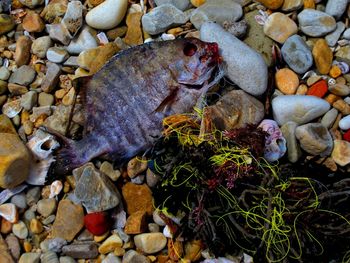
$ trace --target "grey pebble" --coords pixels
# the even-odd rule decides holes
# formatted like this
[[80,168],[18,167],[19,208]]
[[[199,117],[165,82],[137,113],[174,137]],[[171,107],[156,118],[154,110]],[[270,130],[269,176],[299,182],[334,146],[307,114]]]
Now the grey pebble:
[[166,4],[170,4],[183,11],[187,9],[188,9],[189,5],[190,5],[190,1],[188,0],[155,0],[156,5],[158,6]]
[[74,243],[63,247],[62,250],[64,254],[73,258],[84,259],[89,259],[97,257],[98,253],[98,251],[96,243],[90,242],[86,242],[88,243]]
[[54,221],[56,217],[54,214],[52,215],[51,215],[43,219],[42,222],[44,225],[48,225],[54,222]]
[[11,234],[5,238],[5,240],[7,244],[11,254],[14,259],[17,260],[20,258],[21,251],[21,247],[18,239],[15,235]]
[[59,263],[59,261],[58,257],[56,253],[52,251],[48,251],[44,253],[43,253],[40,258],[41,258],[41,263]]
[[30,207],[31,206],[35,204],[39,201],[41,195],[41,191],[40,187],[34,187],[30,189],[29,189],[26,194],[27,203]]
[[41,87],[43,91],[49,93],[54,90],[59,80],[59,78],[61,71],[61,67],[55,63],[49,62],[45,65],[47,65],[47,70],[45,76],[45,77],[42,82]]
[[29,209],[25,211],[23,216],[25,221],[29,223],[31,220],[35,218],[35,212],[30,209]]
[[15,195],[11,198],[10,202],[14,204],[21,210],[23,210],[27,208],[26,197],[27,196],[23,193]]
[[72,40],[69,45],[68,44],[67,50],[70,54],[77,55],[86,50],[89,49],[97,47],[98,45],[90,27],[86,26],[85,26],[79,34],[79,36]]
[[31,253],[26,253],[22,254],[19,260],[19,263],[39,263],[40,261],[40,253],[35,253],[29,252]]
[[298,14],[297,19],[298,17],[299,26],[302,32],[307,35],[313,37],[318,37],[323,36],[329,33],[334,31],[336,28],[336,22],[334,18],[326,13],[325,13],[321,11],[310,9],[304,9],[303,11]]
[[330,47],[334,47],[339,39],[341,35],[345,29],[345,24],[342,22],[337,22],[337,25],[336,30],[335,30],[326,36],[325,38],[327,42]]
[[71,257],[67,256],[63,256],[59,258],[59,262],[62,263],[76,263],[76,261]]
[[67,51],[63,48],[55,47],[50,47],[47,51],[46,55],[48,60],[55,63],[61,63],[65,61],[69,56]]
[[30,110],[36,105],[37,101],[37,92],[35,91],[30,91],[22,95],[20,100],[21,106],[25,109],[29,111]]
[[349,28],[345,30],[342,37],[348,40],[350,40],[350,28]]
[[38,201],[37,206],[37,212],[42,215],[42,216],[47,217],[54,213],[57,207],[57,204],[56,199],[52,198],[47,198],[49,199],[43,199]]
[[54,44],[49,36],[42,36],[44,37],[40,37],[34,40],[31,47],[31,52],[35,55],[36,55],[40,58],[45,58],[47,50]]
[[0,69],[0,80],[4,80],[4,81],[8,80],[11,74],[10,70],[6,67],[1,66]]
[[328,14],[332,16],[336,19],[339,20],[344,13],[346,9],[348,2],[348,0],[328,0],[327,3],[325,11]]
[[338,110],[334,108],[333,108],[327,112],[322,118],[321,120],[321,124],[323,124],[326,128],[330,128],[333,124],[336,119],[338,114]]

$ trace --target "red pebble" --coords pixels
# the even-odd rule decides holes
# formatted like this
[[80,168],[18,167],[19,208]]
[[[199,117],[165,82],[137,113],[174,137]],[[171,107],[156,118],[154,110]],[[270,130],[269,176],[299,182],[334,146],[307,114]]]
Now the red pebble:
[[311,86],[307,93],[307,95],[309,95],[316,96],[321,98],[324,97],[328,90],[328,85],[326,81],[324,80],[320,80]]
[[343,139],[349,142],[350,142],[350,128],[348,131],[343,134]]
[[84,220],[84,224],[87,229],[94,235],[101,235],[105,233],[109,230],[110,226],[110,221],[106,213],[102,212],[94,212],[96,213],[92,213],[85,215]]

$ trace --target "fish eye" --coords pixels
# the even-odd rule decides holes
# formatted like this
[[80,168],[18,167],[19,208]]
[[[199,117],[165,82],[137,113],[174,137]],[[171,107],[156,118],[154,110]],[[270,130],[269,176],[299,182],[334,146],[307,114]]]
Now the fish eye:
[[186,43],[184,47],[183,51],[186,56],[193,56],[197,51],[197,46],[195,44],[191,43]]

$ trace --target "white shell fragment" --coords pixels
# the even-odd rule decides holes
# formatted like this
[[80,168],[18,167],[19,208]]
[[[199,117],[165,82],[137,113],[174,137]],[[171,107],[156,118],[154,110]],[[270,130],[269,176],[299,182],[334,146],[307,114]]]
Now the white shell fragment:
[[61,191],[63,187],[63,185],[61,181],[57,180],[53,182],[50,187],[50,194],[49,198],[52,198],[58,195]]
[[31,151],[36,158],[36,159],[41,160],[47,159],[52,153],[52,151],[60,146],[53,136],[39,129],[38,129],[34,136],[31,138],[27,144],[27,146]]

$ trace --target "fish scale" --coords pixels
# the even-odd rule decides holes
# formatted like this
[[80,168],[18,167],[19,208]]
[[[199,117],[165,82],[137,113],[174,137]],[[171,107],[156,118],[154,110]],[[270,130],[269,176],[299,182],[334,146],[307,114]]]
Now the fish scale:
[[188,38],[169,41],[149,43],[131,48],[116,55],[98,72],[88,81],[84,82],[83,90],[85,95],[85,116],[86,120],[83,137],[80,141],[74,141],[63,137],[64,147],[56,153],[56,161],[51,167],[50,172],[57,175],[67,174],[73,169],[80,166],[98,156],[103,155],[117,162],[130,158],[151,146],[161,135],[163,118],[170,115],[188,112],[192,111],[197,102],[210,86],[207,82],[211,79],[220,60],[218,47],[216,43],[207,43],[194,38]]

